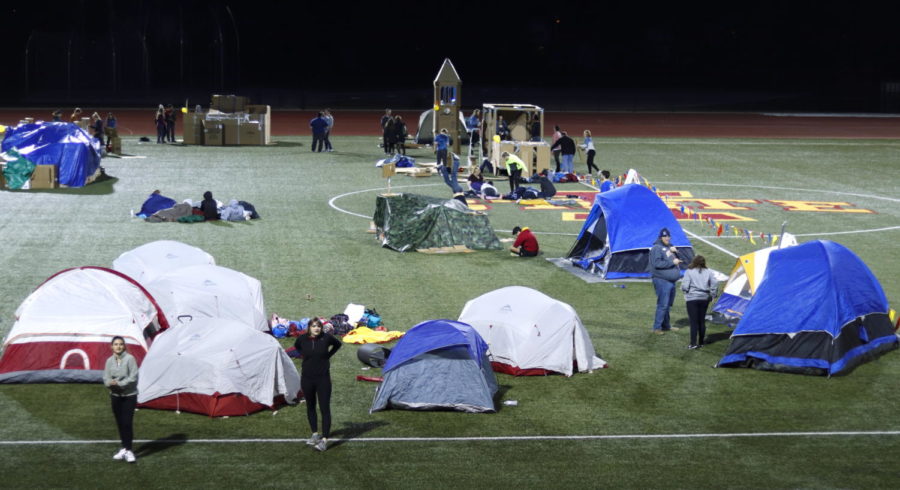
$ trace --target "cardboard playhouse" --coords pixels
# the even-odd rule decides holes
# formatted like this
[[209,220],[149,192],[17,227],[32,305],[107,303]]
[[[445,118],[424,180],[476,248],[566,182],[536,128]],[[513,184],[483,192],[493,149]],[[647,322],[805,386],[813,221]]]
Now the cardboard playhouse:
[[219,146],[258,146],[271,144],[271,108],[267,105],[252,105],[247,97],[232,95],[212,95],[209,112],[204,113],[201,109],[186,113],[183,121],[184,143],[192,145]]
[[[540,134],[543,135],[544,121],[544,109],[538,106],[529,104],[505,104],[485,103],[482,107],[482,124],[481,131],[484,148],[482,150],[485,157],[491,161],[496,173],[505,167],[500,155],[505,152],[517,155],[526,164],[526,168],[523,172],[523,177],[530,176],[549,168],[551,158],[550,145],[543,141],[531,142],[529,123],[535,119],[539,120]],[[498,122],[502,119],[508,129],[508,137],[502,137],[498,131]]]

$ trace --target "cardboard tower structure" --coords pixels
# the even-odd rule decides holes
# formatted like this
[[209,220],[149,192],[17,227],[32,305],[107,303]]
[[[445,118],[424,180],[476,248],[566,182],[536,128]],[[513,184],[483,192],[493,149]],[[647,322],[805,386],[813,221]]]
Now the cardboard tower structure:
[[433,134],[437,135],[442,128],[447,129],[451,140],[451,151],[460,156],[460,129],[459,125],[461,101],[461,88],[462,82],[455,68],[450,60],[446,57],[434,81],[434,101]]

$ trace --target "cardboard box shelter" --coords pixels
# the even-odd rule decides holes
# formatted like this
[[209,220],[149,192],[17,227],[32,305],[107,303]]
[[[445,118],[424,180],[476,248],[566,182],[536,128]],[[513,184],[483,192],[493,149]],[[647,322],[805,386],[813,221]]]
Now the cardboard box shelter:
[[482,120],[481,133],[484,146],[484,154],[492,163],[496,164],[499,158],[499,154],[494,155],[494,137],[497,133],[497,123],[501,115],[506,123],[510,133],[510,140],[519,143],[527,142],[530,138],[530,130],[527,123],[535,118],[539,118],[541,135],[544,135],[544,109],[538,106],[529,104],[501,104],[485,103],[482,107]]

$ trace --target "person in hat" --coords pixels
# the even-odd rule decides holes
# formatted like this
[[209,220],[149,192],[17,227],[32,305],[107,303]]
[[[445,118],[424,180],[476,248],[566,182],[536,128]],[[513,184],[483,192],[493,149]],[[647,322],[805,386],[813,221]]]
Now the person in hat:
[[539,249],[538,241],[528,227],[521,227],[517,226],[513,228],[512,233],[516,238],[514,243],[510,250],[513,254],[522,257],[533,257],[538,255]]
[[681,276],[680,265],[682,261],[677,256],[677,249],[671,245],[671,234],[667,228],[662,228],[658,235],[658,239],[650,250],[649,257],[649,270],[657,297],[656,311],[653,326],[653,333],[661,335],[668,331],[676,331],[680,329],[671,326],[670,319],[670,310],[674,302],[676,292],[675,287],[677,281]]

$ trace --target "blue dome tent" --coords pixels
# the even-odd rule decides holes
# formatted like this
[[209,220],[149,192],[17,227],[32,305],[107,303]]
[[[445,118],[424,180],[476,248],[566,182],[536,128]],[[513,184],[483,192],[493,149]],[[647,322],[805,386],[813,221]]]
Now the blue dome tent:
[[659,231],[663,228],[669,228],[671,235],[671,244],[678,248],[680,257],[686,264],[692,260],[694,253],[690,242],[677,220],[664,202],[651,190],[639,184],[629,184],[613,190],[598,194],[589,214],[573,246],[566,256],[574,265],[599,274],[605,279],[648,278],[649,250],[657,240]]
[[383,369],[384,379],[377,392],[370,412],[394,408],[414,410],[454,410],[477,413],[496,411],[493,399],[498,387],[487,353],[488,346],[474,328],[464,323],[450,320],[429,320],[421,323],[408,330],[392,350]]
[[898,340],[889,317],[889,306],[881,285],[861,259],[843,245],[829,241],[814,241],[771,252],[764,278],[732,335],[730,345],[725,355],[718,363],[718,367],[749,367],[764,370],[831,376],[849,373],[856,366],[873,359],[885,352],[898,348]]
[[5,152],[13,148],[36,165],[56,165],[59,186],[74,187],[82,187],[93,181],[99,171],[101,155],[100,142],[75,124],[64,122],[47,122],[43,123],[25,124],[7,130],[1,148]]

